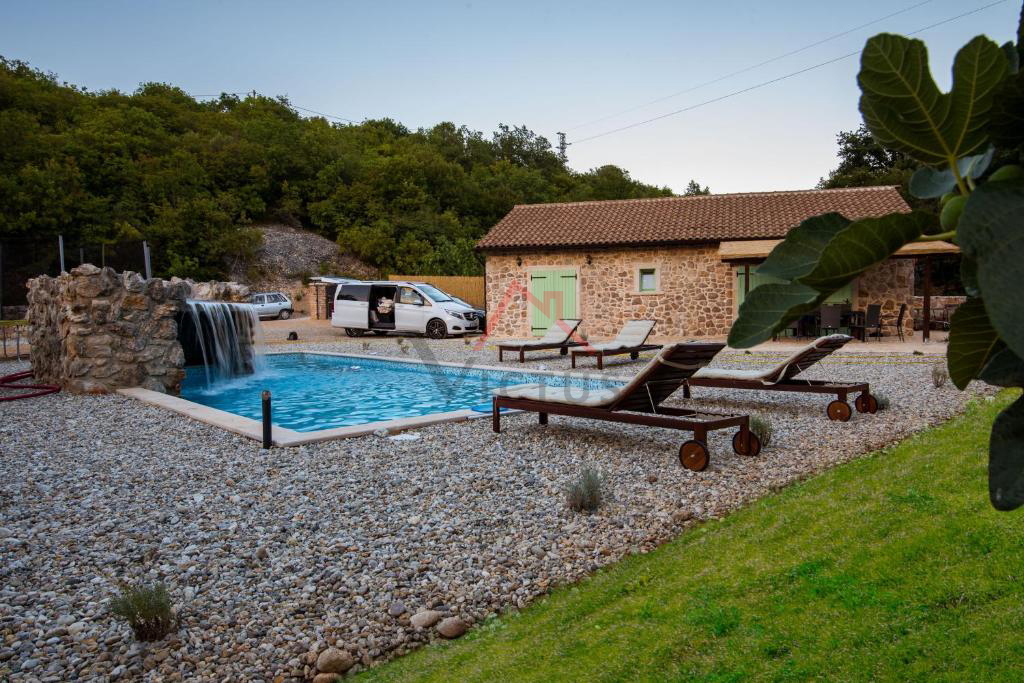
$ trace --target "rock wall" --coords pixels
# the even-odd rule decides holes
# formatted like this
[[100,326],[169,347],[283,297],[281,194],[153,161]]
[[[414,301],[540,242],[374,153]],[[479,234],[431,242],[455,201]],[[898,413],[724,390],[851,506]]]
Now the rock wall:
[[[725,338],[736,316],[737,266],[720,260],[717,244],[682,247],[504,253],[488,253],[486,259],[486,286],[488,325],[494,324],[492,333],[496,338],[531,337],[531,307],[527,293],[532,272],[554,269],[573,269],[577,276],[576,316],[583,319],[582,331],[591,340],[602,340],[612,338],[627,319],[652,318],[658,321],[651,339],[663,341],[702,337]],[[884,314],[896,315],[901,303],[910,304],[913,285],[913,259],[894,259],[869,270],[856,284],[855,307],[863,311],[868,303],[880,303]],[[654,268],[657,273],[657,286],[654,292],[639,292],[638,273],[641,268]],[[909,310],[903,325],[908,333],[913,327]]]
[[31,348],[30,358],[36,378],[47,383],[54,383],[73,393],[105,393],[124,387],[140,387],[177,394],[184,376],[185,357],[178,336],[178,321],[188,298],[224,297],[228,300],[248,300],[248,288],[236,283],[193,283],[182,280],[145,279],[133,272],[116,273],[113,269],[84,264],[57,277],[42,276],[29,280],[29,332]]
[[880,304],[882,317],[885,323],[882,327],[883,335],[896,335],[895,320],[898,315],[901,304],[907,304],[908,308],[903,321],[904,335],[913,335],[913,325],[912,305],[914,281],[914,260],[909,258],[891,259],[868,270],[856,282],[853,308],[857,310],[866,310],[868,304]]
[[[531,333],[531,307],[526,296],[531,271],[551,269],[574,269],[577,274],[577,295],[576,316],[584,320],[581,330],[592,340],[612,338],[627,320],[652,318],[658,321],[651,339],[666,340],[689,337],[726,336],[733,319],[735,276],[732,267],[718,258],[716,245],[701,246],[651,249],[575,251],[549,251],[518,254],[488,253],[486,264],[486,286],[489,326],[494,319],[494,335],[500,337],[529,337]],[[647,267],[656,268],[658,284],[654,292],[640,292],[637,279],[638,269]]]

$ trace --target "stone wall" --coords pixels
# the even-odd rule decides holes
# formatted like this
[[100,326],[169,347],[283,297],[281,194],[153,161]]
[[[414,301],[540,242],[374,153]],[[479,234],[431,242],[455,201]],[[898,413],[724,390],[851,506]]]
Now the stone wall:
[[[486,271],[487,310],[495,325],[493,334],[498,337],[527,337],[531,336],[530,311],[526,296],[531,270],[575,269],[577,276],[577,316],[585,320],[581,329],[590,339],[605,339],[614,336],[626,320],[652,318],[658,321],[651,339],[721,336],[726,335],[733,319],[735,277],[732,268],[717,257],[717,245],[655,249],[572,251],[552,251],[517,254],[496,253],[487,255]],[[639,292],[636,272],[642,267],[654,267],[658,274],[658,286],[655,292]]]
[[913,318],[911,309],[914,283],[914,260],[909,258],[902,258],[889,260],[870,269],[856,281],[853,308],[857,310],[866,310],[867,304],[881,304],[882,319],[890,324],[882,325],[883,335],[896,335],[895,320],[898,315],[901,304],[907,304],[908,308],[903,321],[904,334],[909,335],[913,334]]
[[[486,285],[488,321],[496,338],[526,338],[531,336],[530,306],[527,297],[530,273],[537,270],[574,269],[577,275],[577,316],[583,319],[582,331],[589,339],[601,340],[613,337],[627,319],[653,318],[658,321],[651,339],[663,341],[704,337],[726,337],[736,314],[737,266],[721,261],[718,255],[718,244],[667,248],[489,253],[486,258]],[[913,260],[899,259],[884,263],[867,272],[857,283],[855,307],[863,310],[868,303],[880,303],[884,314],[897,314],[901,302],[910,303],[913,284]],[[658,285],[655,292],[638,292],[638,269],[652,266],[658,272]],[[909,313],[904,323],[908,332],[913,328]]]
[[145,279],[133,272],[117,273],[112,269],[85,264],[57,277],[41,276],[29,281],[29,330],[32,368],[37,379],[76,393],[106,393],[120,388],[137,386],[169,393],[178,393],[184,374],[185,357],[178,339],[178,320],[188,298],[222,297],[231,300],[248,300],[248,288],[236,283],[194,283],[182,280]]

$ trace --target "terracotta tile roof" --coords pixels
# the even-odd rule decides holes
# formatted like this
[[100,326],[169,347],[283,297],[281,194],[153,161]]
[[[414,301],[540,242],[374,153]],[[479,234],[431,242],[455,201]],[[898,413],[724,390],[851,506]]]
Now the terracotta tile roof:
[[837,212],[853,220],[911,210],[893,186],[873,187],[713,195],[567,203],[517,205],[478,242],[477,248],[483,250],[526,248],[577,247],[714,242],[729,240],[780,238],[806,218],[829,212]]

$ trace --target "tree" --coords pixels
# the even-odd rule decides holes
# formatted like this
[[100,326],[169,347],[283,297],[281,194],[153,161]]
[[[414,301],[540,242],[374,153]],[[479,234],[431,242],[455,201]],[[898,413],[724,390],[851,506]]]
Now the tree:
[[710,195],[711,193],[708,186],[701,186],[695,179],[691,179],[688,184],[683,193],[683,196],[691,196]]
[[[757,270],[777,280],[750,291],[729,334],[729,346],[746,348],[771,337],[877,263],[885,261],[907,243],[943,240],[958,244],[962,251],[961,278],[969,298],[953,315],[946,362],[951,380],[961,390],[975,379],[1000,387],[1024,387],[1024,310],[1018,294],[1024,271],[1024,243],[1021,220],[1024,215],[1024,169],[1019,164],[1024,135],[1024,73],[1019,68],[1024,52],[1024,9],[1016,43],[999,46],[982,35],[971,40],[955,55],[951,92],[941,93],[928,71],[928,52],[923,42],[885,33],[869,39],[863,51],[858,82],[862,92],[860,108],[867,129],[878,145],[923,164],[909,177],[908,190],[920,200],[940,200],[941,221],[922,211],[851,221],[836,213],[811,218],[790,232]],[[1020,397],[994,420],[990,441],[989,498],[996,509],[1010,510],[1024,505],[1024,397]],[[995,159],[1015,161],[989,171]]]
[[448,121],[416,131],[388,118],[346,125],[300,116],[285,98],[228,95],[201,103],[171,84],[145,83],[131,95],[113,91],[93,93],[58,83],[56,77],[0,57],[0,238],[13,236],[46,239],[62,234],[68,242],[109,243],[130,236],[150,241],[156,274],[207,278],[223,276],[258,245],[259,235],[249,227],[256,221],[280,221],[314,230],[382,270],[398,269],[426,274],[474,274],[482,272],[482,260],[472,245],[517,203],[661,196],[669,191],[634,181],[625,170],[609,166],[581,173],[570,170],[545,138],[525,127],[501,124],[491,137]]

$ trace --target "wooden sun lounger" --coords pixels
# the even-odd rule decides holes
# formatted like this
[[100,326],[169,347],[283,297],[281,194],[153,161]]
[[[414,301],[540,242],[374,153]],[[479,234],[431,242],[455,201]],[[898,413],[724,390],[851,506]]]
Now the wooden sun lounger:
[[753,371],[703,368],[687,380],[684,394],[688,399],[691,395],[690,387],[706,387],[830,394],[837,397],[827,405],[826,414],[831,420],[848,421],[853,412],[847,402],[848,394],[861,392],[854,402],[857,412],[874,414],[878,408],[877,399],[871,395],[868,383],[822,381],[796,378],[798,374],[809,368],[845,345],[853,337],[837,334],[819,338],[794,354],[774,368],[763,371]]
[[561,355],[566,355],[570,347],[575,347],[581,345],[582,341],[572,340],[575,333],[582,321],[578,319],[561,319],[553,323],[541,339],[533,341],[498,344],[499,362],[503,362],[503,353],[507,351],[518,353],[520,363],[525,363],[525,351],[534,351],[559,349]]
[[608,356],[629,354],[632,360],[638,359],[640,352],[645,351],[662,349],[662,344],[646,344],[646,340],[650,335],[657,321],[651,320],[633,320],[627,322],[612,341],[587,344],[583,349],[576,349],[572,351],[571,364],[575,369],[578,357],[597,357],[597,369],[603,369],[603,359]]
[[683,443],[679,450],[679,461],[684,467],[696,471],[704,470],[710,461],[706,435],[709,431],[732,427],[739,427],[731,442],[735,453],[756,456],[762,448],[759,439],[749,428],[748,415],[722,414],[662,406],[663,402],[677,390],[698,369],[708,364],[725,345],[717,343],[677,343],[666,347],[653,359],[626,385],[617,389],[588,389],[533,384],[495,390],[492,406],[493,431],[500,433],[501,408],[538,412],[540,424],[546,425],[550,414],[562,415],[617,422],[692,431],[695,437]]

